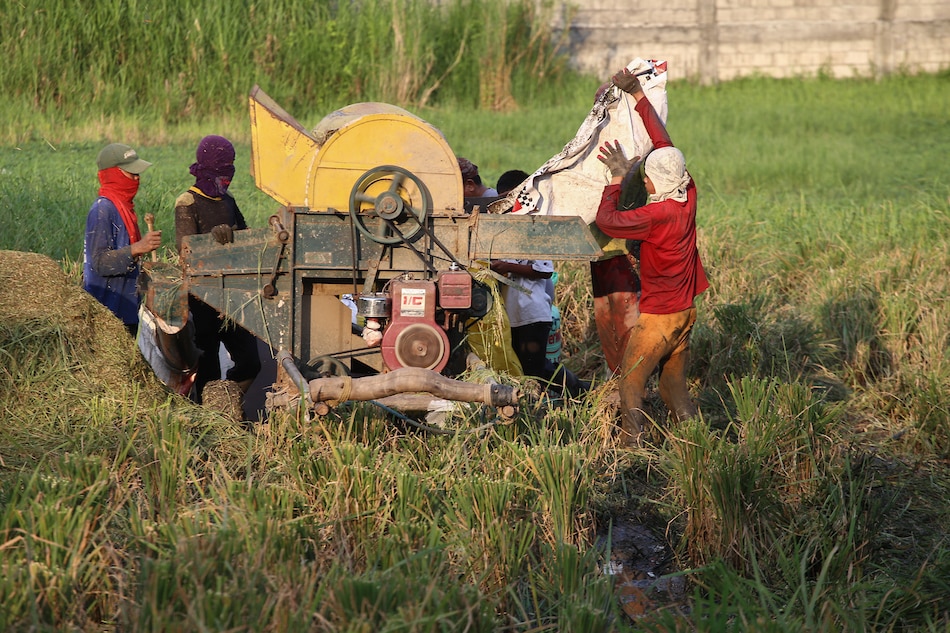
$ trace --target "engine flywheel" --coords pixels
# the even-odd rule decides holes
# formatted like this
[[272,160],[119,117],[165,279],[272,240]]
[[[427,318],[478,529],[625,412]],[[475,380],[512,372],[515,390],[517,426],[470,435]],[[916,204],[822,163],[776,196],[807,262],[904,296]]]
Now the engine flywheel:
[[401,330],[394,341],[394,354],[401,366],[429,369],[433,369],[440,365],[447,351],[445,341],[441,332],[429,324],[417,323],[408,326]]

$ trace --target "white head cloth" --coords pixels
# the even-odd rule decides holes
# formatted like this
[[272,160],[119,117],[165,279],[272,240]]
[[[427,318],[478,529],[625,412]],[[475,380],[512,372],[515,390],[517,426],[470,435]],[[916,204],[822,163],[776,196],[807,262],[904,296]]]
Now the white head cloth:
[[686,191],[690,176],[685,167],[685,158],[680,150],[674,147],[664,147],[652,151],[648,154],[644,167],[645,173],[651,180],[657,193],[650,195],[649,202],[656,202],[671,199],[681,202],[685,202],[687,198]]

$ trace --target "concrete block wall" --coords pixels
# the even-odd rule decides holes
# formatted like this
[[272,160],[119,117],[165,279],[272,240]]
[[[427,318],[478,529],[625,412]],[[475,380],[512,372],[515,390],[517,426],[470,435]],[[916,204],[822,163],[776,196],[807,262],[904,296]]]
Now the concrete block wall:
[[806,76],[822,73],[835,77],[876,76],[897,71],[936,72],[950,67],[950,0],[758,0],[665,0],[661,3],[638,0],[579,0],[556,3],[554,27],[567,35],[565,49],[576,68],[606,78],[635,56],[669,61],[670,79],[692,78],[708,83],[753,75],[777,77]]

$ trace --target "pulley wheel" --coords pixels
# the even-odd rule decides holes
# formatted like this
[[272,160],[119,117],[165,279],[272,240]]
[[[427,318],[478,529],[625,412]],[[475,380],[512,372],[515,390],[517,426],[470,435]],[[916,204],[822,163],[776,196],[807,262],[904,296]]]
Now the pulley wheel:
[[394,341],[394,355],[401,366],[428,369],[433,369],[440,365],[446,353],[446,344],[441,333],[432,326],[420,323],[410,325],[401,330]]
[[340,377],[349,375],[349,369],[342,361],[332,356],[327,355],[323,355],[314,358],[309,361],[302,372],[308,380],[319,378],[333,377],[335,376]]
[[364,173],[355,183],[350,196],[350,215],[358,230],[372,241],[392,245],[407,241],[420,231],[432,207],[431,195],[421,180],[410,172],[398,166],[386,165],[374,168]]

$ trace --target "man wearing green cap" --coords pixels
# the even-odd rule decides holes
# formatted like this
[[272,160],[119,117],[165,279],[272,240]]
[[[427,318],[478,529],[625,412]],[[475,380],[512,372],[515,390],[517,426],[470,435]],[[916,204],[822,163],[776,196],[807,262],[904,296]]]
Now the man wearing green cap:
[[130,333],[135,337],[138,327],[138,307],[137,280],[139,272],[139,261],[142,256],[156,250],[161,244],[161,231],[149,231],[143,237],[139,228],[133,200],[139,188],[140,175],[152,164],[139,158],[137,152],[128,145],[113,143],[102,149],[97,158],[98,175],[100,187],[96,201],[92,204],[87,217],[84,244],[83,267],[83,285],[87,292],[108,308],[123,322]]

